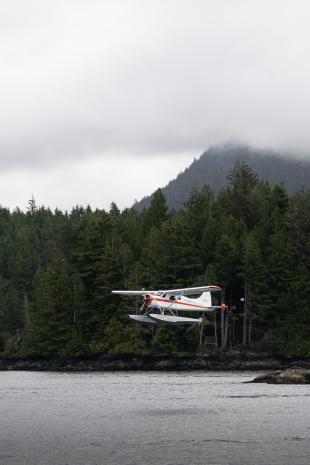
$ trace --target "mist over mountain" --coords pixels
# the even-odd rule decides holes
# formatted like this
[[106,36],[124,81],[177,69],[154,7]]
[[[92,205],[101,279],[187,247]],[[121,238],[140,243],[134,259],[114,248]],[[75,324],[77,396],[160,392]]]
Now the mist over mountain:
[[[238,145],[224,145],[226,146],[212,147],[202,154],[199,159],[195,159],[190,166],[180,173],[163,188],[162,191],[166,198],[167,203],[170,209],[179,210],[189,198],[193,189],[201,190],[204,185],[208,184],[214,192],[218,192],[219,190],[227,185],[227,175],[238,160],[244,161],[251,166],[261,180],[266,181],[271,185],[279,184],[283,183],[286,189],[290,194],[302,188],[310,188],[310,161],[294,158],[287,153],[283,154],[269,150],[254,149],[246,146]],[[153,194],[152,194],[135,203],[134,208],[141,210],[149,205]]]

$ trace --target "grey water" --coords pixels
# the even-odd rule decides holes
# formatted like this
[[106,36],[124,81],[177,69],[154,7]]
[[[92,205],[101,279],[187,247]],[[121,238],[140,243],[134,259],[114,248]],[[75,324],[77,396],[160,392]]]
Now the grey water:
[[258,374],[251,372],[124,372],[105,373],[16,372],[0,372],[0,465],[129,465],[133,464],[156,465],[308,465],[310,461],[310,388],[303,385],[287,385],[243,384]]

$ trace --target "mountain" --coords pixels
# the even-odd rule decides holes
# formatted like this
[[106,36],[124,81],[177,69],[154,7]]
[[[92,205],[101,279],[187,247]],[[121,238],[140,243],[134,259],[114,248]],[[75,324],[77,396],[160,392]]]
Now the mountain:
[[[227,181],[226,177],[238,160],[247,162],[257,174],[260,179],[268,182],[272,185],[283,183],[285,187],[290,194],[302,188],[310,188],[310,161],[297,159],[287,154],[282,154],[269,150],[261,150],[239,145],[224,145],[226,146],[212,147],[201,155],[199,159],[195,159],[189,167],[182,172],[173,180],[168,183],[162,190],[166,198],[167,203],[170,209],[179,210],[189,198],[194,187],[199,191],[207,183],[215,193],[223,187],[227,185]],[[141,210],[149,205],[153,194],[152,194],[135,203],[134,208]]]

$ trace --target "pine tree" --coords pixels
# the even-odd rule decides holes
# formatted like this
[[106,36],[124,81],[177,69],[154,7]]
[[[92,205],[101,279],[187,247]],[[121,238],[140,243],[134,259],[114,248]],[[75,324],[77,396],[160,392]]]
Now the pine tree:
[[145,231],[149,231],[153,227],[159,227],[164,221],[168,219],[168,209],[167,205],[166,200],[160,188],[153,195],[153,197],[149,207],[143,211],[143,219]]
[[309,299],[310,287],[309,272],[302,263],[296,270],[285,295],[282,296],[281,300],[281,304],[284,311],[285,317],[284,321],[280,324],[283,332],[284,340],[282,340],[282,352],[288,355],[303,357],[310,357],[310,312]]
[[75,265],[83,282],[89,302],[92,303],[97,277],[100,258],[103,252],[106,239],[111,230],[111,226],[108,215],[104,212],[87,212],[82,217],[77,232],[76,245],[74,255],[74,259]]
[[249,165],[243,161],[237,161],[233,169],[227,177],[229,184],[228,190],[230,193],[230,209],[235,218],[242,219],[249,228],[256,224],[257,219],[254,202],[253,192],[258,184],[258,178]]
[[29,215],[33,215],[37,210],[37,205],[34,196],[32,195],[31,199],[29,199],[28,203],[27,212]]
[[54,355],[63,356],[77,354],[79,351],[86,352],[87,348],[82,342],[82,338],[80,332],[83,328],[83,322],[79,314],[83,314],[84,300],[82,285],[77,285],[72,268],[64,258],[59,258],[50,264],[47,270],[43,275],[37,290],[31,321],[30,331],[26,334],[23,349],[24,353],[35,354],[46,356]]
[[195,247],[199,247],[204,229],[210,220],[214,198],[212,193],[209,187],[205,186],[199,193],[195,189],[186,205],[186,209],[184,213],[185,219],[187,223],[190,235]]
[[241,261],[238,275],[244,287],[244,297],[243,344],[251,343],[253,338],[253,329],[256,330],[254,327],[256,321],[263,323],[265,322],[266,314],[266,308],[268,311],[268,300],[266,303],[266,293],[268,292],[267,279],[267,272],[261,251],[259,243],[254,232],[251,232],[246,236],[242,250]]

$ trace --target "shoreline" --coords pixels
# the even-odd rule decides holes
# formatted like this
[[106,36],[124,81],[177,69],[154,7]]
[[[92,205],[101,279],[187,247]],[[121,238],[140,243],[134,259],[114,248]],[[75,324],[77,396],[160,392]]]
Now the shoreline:
[[298,369],[289,368],[281,371],[275,371],[267,373],[261,374],[255,377],[250,383],[256,383],[279,384],[310,384],[310,368],[307,369],[299,367]]
[[280,356],[276,354],[251,352],[235,352],[222,352],[192,355],[193,356],[158,355],[140,356],[128,354],[102,354],[97,356],[64,358],[0,358],[0,371],[20,370],[31,371],[133,371],[164,371],[219,370],[282,370],[294,367],[306,368],[310,368],[310,359],[291,358]]

